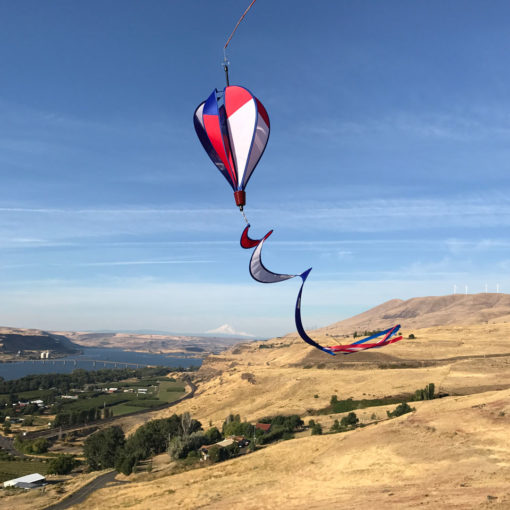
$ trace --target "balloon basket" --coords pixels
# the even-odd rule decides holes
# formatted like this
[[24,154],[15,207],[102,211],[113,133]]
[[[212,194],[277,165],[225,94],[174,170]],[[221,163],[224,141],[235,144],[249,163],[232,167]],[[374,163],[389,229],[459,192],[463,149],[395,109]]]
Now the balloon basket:
[[234,194],[236,205],[239,207],[243,207],[246,203],[246,195],[245,191],[241,191],[235,191]]

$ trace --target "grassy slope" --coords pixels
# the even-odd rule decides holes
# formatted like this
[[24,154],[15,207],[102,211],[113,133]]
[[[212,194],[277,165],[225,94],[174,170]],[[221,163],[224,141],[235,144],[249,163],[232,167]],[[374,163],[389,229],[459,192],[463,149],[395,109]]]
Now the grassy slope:
[[[157,413],[157,417],[166,416],[170,413],[187,411],[206,424],[211,420],[217,426],[231,412],[240,413],[242,418],[253,420],[269,414],[282,413],[295,413],[304,414],[307,410],[325,407],[333,393],[340,398],[374,398],[411,392],[431,382],[435,382],[436,390],[452,394],[466,394],[510,387],[510,324],[446,327],[415,330],[416,340],[405,340],[377,352],[333,358],[314,350],[302,342],[287,338],[270,341],[271,349],[259,349],[257,343],[228,351],[218,356],[211,356],[200,373],[209,374],[200,384],[195,397],[170,410]],[[379,369],[378,363],[386,364],[388,360],[398,363],[407,360],[424,360],[451,357],[451,361],[413,369]],[[509,357],[456,359],[460,356],[480,356],[508,352]],[[247,373],[254,375],[255,385],[242,377]],[[324,361],[327,368],[317,369]],[[302,366],[313,366],[307,370]]]
[[[510,353],[510,324],[485,324],[466,327],[456,326],[405,331],[416,335],[416,340],[408,340],[374,353],[332,358],[324,356],[293,337],[269,341],[270,349],[259,349],[257,344],[239,347],[210,358],[199,375],[202,379],[196,397],[171,409],[151,414],[155,418],[189,411],[205,425],[211,420],[218,425],[230,411],[252,421],[267,414],[300,412],[325,406],[334,392],[341,398],[371,398],[411,391],[434,381],[438,390],[465,395],[414,404],[416,413],[344,434],[306,437],[274,445],[248,456],[215,466],[173,476],[149,475],[155,479],[102,490],[90,498],[81,508],[273,508],[278,505],[284,508],[413,508],[420,504],[423,508],[510,508],[508,481],[510,474],[510,389],[510,357],[463,360],[458,356]],[[449,362],[412,369],[379,369],[379,363],[452,358]],[[366,424],[375,410],[378,419],[384,418],[387,407],[358,412]],[[327,431],[335,416],[318,416]],[[141,418],[132,418],[124,429],[135,430]],[[253,374],[255,385],[242,375],[247,373]],[[325,361],[327,368],[317,369]],[[489,502],[487,496],[498,497]],[[501,391],[487,392],[498,387]]]
[[169,508],[189,509],[196,508],[220,509],[227,508],[259,509],[264,508],[377,508],[381,509],[406,508],[484,508],[487,504],[492,508],[509,508],[510,444],[507,439],[510,428],[510,390],[450,398],[421,403],[416,413],[344,434],[306,437],[277,444],[250,455],[225,463],[172,476],[120,486],[113,491],[104,488],[78,508]]

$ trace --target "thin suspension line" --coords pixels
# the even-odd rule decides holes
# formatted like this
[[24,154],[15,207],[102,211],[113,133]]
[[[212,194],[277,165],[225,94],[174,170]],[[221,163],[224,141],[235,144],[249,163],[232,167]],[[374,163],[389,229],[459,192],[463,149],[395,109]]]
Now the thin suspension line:
[[233,31],[229,37],[223,49],[225,53],[225,51],[229,44],[233,36],[241,22],[256,1],[257,0],[253,0],[238,21]]

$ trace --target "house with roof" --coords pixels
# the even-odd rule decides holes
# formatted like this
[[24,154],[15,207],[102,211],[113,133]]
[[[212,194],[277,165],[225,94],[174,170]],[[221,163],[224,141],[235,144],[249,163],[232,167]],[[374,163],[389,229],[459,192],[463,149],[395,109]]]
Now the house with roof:
[[209,451],[212,447],[216,446],[220,448],[225,448],[235,444],[241,449],[249,445],[251,442],[242,436],[231,436],[223,440],[212,445],[208,445],[202,446],[199,450],[202,456],[202,460],[207,460],[209,457]]
[[271,424],[260,423],[256,423],[255,428],[256,429],[263,431],[265,433],[266,433],[270,432],[271,426]]
[[26,475],[18,478],[9,480],[4,482],[3,485],[4,488],[11,487],[22,488],[28,490],[46,485],[46,478],[38,473],[34,473],[32,474]]

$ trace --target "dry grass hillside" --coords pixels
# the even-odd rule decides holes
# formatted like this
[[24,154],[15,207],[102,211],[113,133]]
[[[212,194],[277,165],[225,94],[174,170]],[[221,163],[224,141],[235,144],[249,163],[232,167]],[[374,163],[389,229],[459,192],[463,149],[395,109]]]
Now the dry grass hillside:
[[465,325],[493,322],[510,321],[510,295],[499,293],[483,293],[479,294],[454,295],[413,298],[405,301],[398,299],[391,300],[360,314],[321,329],[320,332],[332,334],[351,334],[355,331],[382,329],[398,323],[407,328],[420,328],[454,324]]
[[[364,427],[345,433],[317,436],[301,433],[298,438],[265,447],[254,453],[222,463],[176,474],[168,456],[162,455],[154,472],[132,475],[126,484],[98,491],[78,508],[86,509],[149,508],[210,509],[321,508],[391,509],[398,508],[458,509],[487,508],[510,509],[510,323],[505,322],[507,296],[499,295],[470,296],[471,304],[460,296],[410,300],[404,309],[403,302],[389,302],[378,308],[380,317],[391,315],[391,322],[403,322],[405,339],[394,345],[361,354],[330,356],[310,347],[295,335],[259,342],[239,344],[220,354],[209,356],[195,377],[198,388],[194,398],[165,411],[154,412],[152,418],[188,411],[207,428],[211,424],[220,426],[227,415],[234,412],[252,423],[266,415],[299,413],[306,422],[312,418],[321,424],[326,432],[342,414],[321,414],[334,393],[340,399],[370,399],[411,394],[431,382],[445,396],[439,399],[412,403],[417,411],[389,420],[385,412],[395,406],[373,407],[356,411]],[[323,328],[310,335],[326,345],[349,342],[340,329]],[[395,310],[412,312],[415,308],[423,311],[425,327],[418,327],[419,317],[414,315],[407,324]],[[461,323],[469,309],[471,315],[484,318],[479,324]],[[373,324],[352,328],[353,321],[345,331],[376,328]],[[443,323],[432,327],[427,325],[432,316]],[[133,432],[138,425],[134,421],[126,427],[127,432]],[[440,309],[448,303],[451,307],[449,316]],[[489,313],[490,302],[498,312]]]
[[221,337],[209,337],[174,335],[133,333],[103,332],[96,333],[90,332],[77,332],[66,331],[58,333],[67,337],[81,346],[86,347],[114,348],[132,351],[165,354],[171,354],[189,357],[204,357],[211,353],[219,352],[239,342],[241,338]]
[[227,508],[258,509],[280,508],[293,509],[351,508],[366,509],[510,508],[510,444],[508,440],[510,427],[510,390],[423,402],[415,413],[343,434],[305,437],[281,443],[224,463],[171,476],[161,473],[154,473],[132,483],[98,491],[83,504],[78,509],[164,509],[223,509]]
[[[176,407],[179,412],[186,410],[204,422],[220,423],[229,413],[234,412],[249,420],[276,413],[294,413],[305,414],[326,406],[332,394],[337,394],[339,398],[373,398],[410,393],[433,381],[438,391],[452,395],[464,395],[493,390],[510,388],[510,323],[464,326],[448,326],[412,330],[416,338],[412,340],[406,338],[400,342],[376,351],[350,355],[330,356],[312,348],[299,339],[292,337],[239,345],[218,355],[209,357],[197,375],[199,388],[194,398]],[[332,338],[319,335],[319,340],[325,343]],[[411,330],[404,330],[405,337],[409,336]]]

